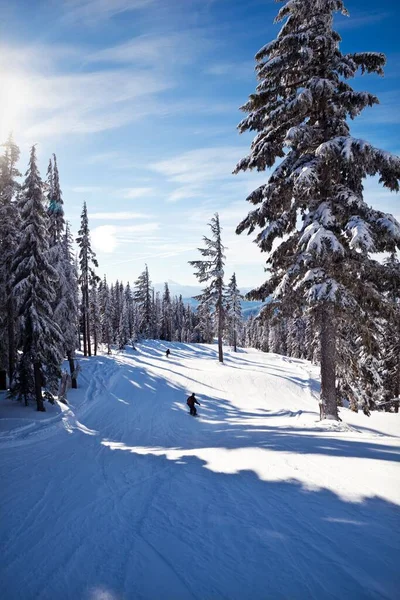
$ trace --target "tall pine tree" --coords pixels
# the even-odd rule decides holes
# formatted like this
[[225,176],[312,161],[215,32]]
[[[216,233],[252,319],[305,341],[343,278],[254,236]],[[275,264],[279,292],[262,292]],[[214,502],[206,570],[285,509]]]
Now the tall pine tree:
[[[385,61],[384,55],[377,53],[342,54],[339,49],[340,37],[333,29],[333,15],[338,11],[347,14],[342,0],[289,0],[279,12],[275,22],[284,22],[277,38],[262,48],[256,56],[256,69],[259,82],[256,91],[242,108],[248,115],[239,125],[240,132],[257,131],[249,155],[239,162],[235,171],[254,169],[262,171],[280,161],[265,184],[254,191],[246,200],[257,206],[237,228],[238,234],[247,229],[250,234],[257,227],[261,229],[256,240],[262,251],[269,253],[268,261],[271,278],[251,295],[255,299],[263,299],[272,293],[276,299],[317,307],[320,331],[321,361],[321,417],[337,419],[336,374],[336,339],[338,315],[358,313],[360,319],[369,319],[368,300],[380,293],[375,266],[370,253],[391,251],[400,246],[400,227],[393,217],[371,208],[363,201],[363,178],[378,174],[382,184],[390,190],[399,190],[400,160],[363,140],[352,138],[347,120],[355,118],[364,108],[378,103],[378,99],[370,93],[354,91],[347,81],[359,71],[382,74]],[[302,225],[297,224],[299,214],[302,218]]]
[[[37,166],[35,147],[31,149],[29,165],[22,191],[22,204],[20,239],[13,261],[13,292],[18,308],[18,313],[22,320],[22,353],[19,363],[15,392],[35,396],[38,410],[44,412],[42,385],[46,379],[54,386],[60,373],[62,336],[58,326],[53,319],[52,303],[54,299],[54,285],[58,278],[57,272],[50,263],[46,210],[44,205],[43,186]],[[32,387],[28,389],[31,381]]]
[[96,255],[91,247],[89,224],[88,219],[86,202],[84,202],[81,218],[81,225],[76,241],[79,247],[79,262],[80,272],[78,280],[81,288],[81,305],[83,341],[84,356],[91,356],[90,327],[90,311],[89,292],[90,286],[93,281],[98,281],[99,279],[95,272],[94,268],[98,266]]
[[196,261],[189,261],[189,263],[196,268],[195,275],[201,283],[209,282],[200,295],[195,298],[201,303],[211,304],[214,308],[217,328],[218,346],[218,353],[219,361],[223,363],[223,348],[222,344],[224,321],[224,262],[225,258],[224,251],[224,247],[221,240],[221,230],[218,213],[216,213],[209,224],[212,234],[212,238],[203,237],[206,248],[198,248],[205,260]]
[[153,326],[152,319],[152,288],[147,265],[146,263],[145,269],[140,275],[135,283],[134,296],[133,294],[134,299],[138,306],[139,312],[139,322],[140,334],[146,338],[150,338],[152,335]]
[[18,241],[18,232],[19,214],[17,208],[16,196],[20,188],[17,178],[21,175],[17,168],[20,151],[10,134],[4,146],[4,152],[0,159],[0,221],[1,225],[0,236],[0,389],[6,389],[6,372],[8,372],[10,386],[12,383],[15,366],[17,348],[16,337],[16,325],[15,304],[12,292],[12,261]]
[[241,302],[243,297],[240,293],[240,291],[237,286],[236,275],[234,272],[228,284],[226,295],[226,312],[228,327],[228,331],[229,343],[233,346],[235,353],[237,350],[237,344],[238,332],[240,328],[242,319]]

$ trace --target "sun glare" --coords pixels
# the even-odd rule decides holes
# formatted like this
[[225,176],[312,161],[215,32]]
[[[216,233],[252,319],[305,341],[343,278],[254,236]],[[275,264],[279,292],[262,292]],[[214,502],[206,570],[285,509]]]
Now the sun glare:
[[0,72],[0,79],[2,83],[0,91],[0,139],[4,139],[11,131],[14,133],[21,129],[21,121],[29,106],[29,92],[28,87],[21,78],[16,77],[6,72]]

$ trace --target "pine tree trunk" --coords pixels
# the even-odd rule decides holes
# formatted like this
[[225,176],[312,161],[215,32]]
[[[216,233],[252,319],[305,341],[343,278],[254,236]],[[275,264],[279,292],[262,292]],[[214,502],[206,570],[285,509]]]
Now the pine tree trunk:
[[9,297],[7,302],[8,338],[8,358],[9,366],[8,364],[9,383],[11,387],[13,381],[15,368],[15,339],[14,316],[14,308],[13,303],[11,298]]
[[6,370],[2,369],[1,371],[0,369],[0,390],[6,390],[7,388],[7,374]]
[[237,337],[236,328],[234,325],[233,336],[233,340],[234,352],[237,352]]
[[90,329],[89,311],[89,307],[87,305],[86,311],[86,315],[87,333],[87,349],[88,355],[90,358],[91,354],[91,348]]
[[78,346],[78,350],[81,351],[82,349],[81,331],[81,327],[80,323],[79,314],[77,316],[77,326],[78,340],[77,338]]
[[336,336],[334,314],[334,308],[328,305],[322,306],[321,317],[321,331],[320,335],[321,357],[321,386],[320,409],[320,415],[321,419],[329,419],[338,420],[338,412],[336,398],[336,378],[335,374],[336,352]]
[[74,377],[75,367],[74,360],[70,351],[67,354],[67,359],[68,359],[71,377],[71,386],[73,389],[77,389],[77,381],[75,375]]
[[218,319],[218,350],[219,362],[223,363],[223,347],[222,343],[223,331],[223,317],[222,296],[222,284],[219,293]]
[[42,377],[41,372],[40,363],[34,362],[34,375],[35,393],[37,405],[37,411],[44,412],[46,411],[43,400],[42,393]]
[[[86,358],[87,354],[87,336],[86,315],[86,309],[85,300],[83,296],[82,309],[82,318],[83,338],[83,349],[84,355]],[[83,295],[84,297],[84,293],[83,291]]]

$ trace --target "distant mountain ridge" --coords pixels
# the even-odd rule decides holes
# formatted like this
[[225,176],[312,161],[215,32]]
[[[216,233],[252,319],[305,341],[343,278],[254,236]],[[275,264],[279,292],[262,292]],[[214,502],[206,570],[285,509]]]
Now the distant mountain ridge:
[[[199,303],[193,297],[200,294],[203,288],[199,286],[182,285],[172,280],[167,281],[171,296],[182,296],[183,302],[195,308]],[[260,301],[252,301],[242,300],[242,310],[245,320],[251,316],[256,316],[259,312],[264,303]],[[154,283],[154,290],[161,293],[164,291],[165,283]],[[241,293],[244,295],[249,292],[252,288],[246,287],[248,288],[240,288]]]

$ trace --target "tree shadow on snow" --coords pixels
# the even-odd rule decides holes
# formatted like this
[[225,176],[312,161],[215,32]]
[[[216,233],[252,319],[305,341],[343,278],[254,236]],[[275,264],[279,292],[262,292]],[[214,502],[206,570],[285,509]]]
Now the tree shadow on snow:
[[[3,580],[3,594],[8,600],[39,597],[43,600],[78,598],[85,600],[113,599],[185,600],[209,598],[235,600],[334,599],[395,599],[399,588],[400,576],[396,559],[399,549],[398,540],[392,534],[400,525],[398,507],[378,497],[372,497],[358,503],[345,501],[327,489],[308,489],[298,481],[265,481],[249,470],[227,473],[212,471],[207,461],[184,453],[176,459],[164,455],[140,454],[136,448],[119,444],[92,450],[82,457],[82,472],[86,463],[101,462],[103,477],[93,480],[82,480],[78,491],[72,486],[65,492],[79,504],[79,512],[64,510],[62,522],[49,520],[45,512],[39,512],[32,532],[44,530],[49,534],[36,539],[35,551],[47,557],[39,571],[29,559],[30,546],[25,544]],[[53,490],[63,490],[63,472],[53,473]],[[62,561],[62,571],[53,564],[52,557]],[[29,589],[23,589],[23,583],[32,572]]]
[[[73,432],[62,447],[65,462],[71,461],[71,469],[52,467],[52,461],[42,463],[35,473],[35,489],[39,490],[41,507],[19,538],[10,522],[7,549],[16,547],[13,560],[0,566],[3,595],[8,600],[39,598],[43,600],[78,598],[85,600],[159,600],[220,600],[270,600],[397,599],[400,580],[398,567],[399,539],[392,534],[400,529],[399,507],[375,495],[358,502],[347,501],[329,490],[310,488],[297,479],[276,481],[272,472],[238,467],[225,451],[219,464],[218,451],[251,449],[300,454],[369,458],[385,461],[399,460],[398,447],[358,440],[333,438],[312,428],[267,425],[271,417],[299,415],[289,411],[239,410],[224,398],[202,397],[198,420],[186,415],[186,386],[171,382],[148,370],[143,362],[121,363],[121,369],[100,381],[99,392],[107,398],[85,416],[85,426],[99,430],[99,436],[89,436],[79,429]],[[46,556],[39,569],[31,559],[33,546],[37,556]],[[62,508],[51,519],[45,506]],[[106,370],[116,358],[101,357]],[[79,435],[81,445],[68,446]],[[27,453],[26,463],[36,458]],[[103,416],[112,414],[109,425]],[[66,486],[64,473],[71,473]],[[14,510],[16,523],[21,519]]]

